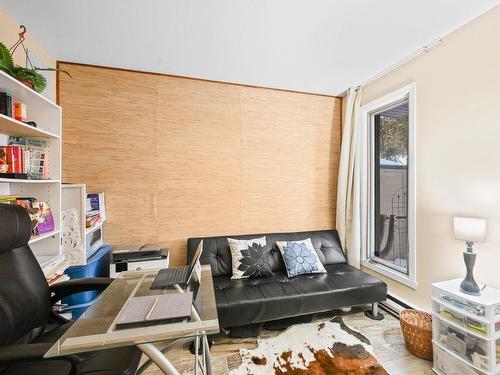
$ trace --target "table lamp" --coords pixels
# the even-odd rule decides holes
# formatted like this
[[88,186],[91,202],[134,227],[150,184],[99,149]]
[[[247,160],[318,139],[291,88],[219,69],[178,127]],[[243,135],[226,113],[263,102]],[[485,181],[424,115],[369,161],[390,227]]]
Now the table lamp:
[[483,242],[486,238],[486,220],[478,218],[455,217],[453,218],[454,228],[454,237],[457,239],[466,241],[467,246],[467,250],[463,252],[463,256],[467,271],[465,279],[462,282],[460,286],[460,291],[467,294],[477,296],[481,295],[479,286],[474,279],[473,273],[473,269],[476,259],[477,254],[473,253],[473,242]]

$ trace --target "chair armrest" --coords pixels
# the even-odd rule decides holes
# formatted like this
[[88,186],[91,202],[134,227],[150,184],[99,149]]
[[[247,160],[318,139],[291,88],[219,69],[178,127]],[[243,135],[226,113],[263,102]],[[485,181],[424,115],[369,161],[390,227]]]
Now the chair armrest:
[[[0,347],[0,367],[2,366],[33,362],[45,360],[44,356],[51,347],[52,347],[53,343],[33,343],[31,344],[23,344]],[[58,360],[70,362],[74,366],[82,362],[84,358],[77,355],[68,355],[68,356],[52,358],[54,360]]]
[[54,284],[50,286],[51,296],[52,294],[51,300],[52,304],[53,304],[62,299],[76,293],[90,291],[102,291],[106,289],[106,287],[110,285],[113,280],[112,278],[83,278],[81,279],[77,279],[65,281]]

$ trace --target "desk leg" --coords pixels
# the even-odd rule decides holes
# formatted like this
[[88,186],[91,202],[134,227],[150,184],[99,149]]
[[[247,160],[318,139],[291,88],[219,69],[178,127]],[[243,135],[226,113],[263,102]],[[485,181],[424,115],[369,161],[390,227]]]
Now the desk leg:
[[204,347],[205,361],[206,375],[211,375],[212,373],[212,367],[211,360],[210,349],[207,336],[205,335],[203,336],[202,337],[202,344]]
[[180,375],[179,371],[173,365],[166,357],[155,345],[151,343],[143,344],[136,345],[146,356],[152,360],[165,375]]
[[[185,338],[181,339],[177,339],[169,342],[164,346],[159,349],[164,354],[168,352],[172,349],[176,347],[182,346],[185,344],[190,343],[194,340],[191,338]],[[136,372],[135,375],[139,375],[143,373],[153,362],[152,360],[148,358],[140,367]]]

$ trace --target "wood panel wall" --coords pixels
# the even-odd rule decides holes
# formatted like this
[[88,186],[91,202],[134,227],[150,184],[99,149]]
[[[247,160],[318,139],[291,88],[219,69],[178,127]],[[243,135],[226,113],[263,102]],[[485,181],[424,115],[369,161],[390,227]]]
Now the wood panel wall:
[[186,260],[186,238],[196,236],[308,230],[334,228],[337,176],[341,136],[341,98],[244,86],[178,77],[66,63],[59,63],[60,68],[70,71],[73,79],[60,74],[58,84],[58,100],[63,109],[63,182],[86,183],[89,191],[102,191],[106,193],[108,219],[104,227],[105,241],[111,244],[134,242],[158,242],[172,249],[171,264],[184,264]]

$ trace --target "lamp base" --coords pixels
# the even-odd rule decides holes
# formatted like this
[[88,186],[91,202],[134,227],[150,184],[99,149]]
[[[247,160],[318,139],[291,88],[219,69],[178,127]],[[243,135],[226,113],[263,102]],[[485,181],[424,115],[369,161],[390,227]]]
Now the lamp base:
[[481,294],[480,288],[474,279],[473,273],[473,269],[475,262],[476,258],[476,254],[469,252],[463,252],[463,256],[467,271],[466,278],[462,282],[460,286],[460,291],[466,294],[476,296],[480,296]]
[[476,292],[471,292],[462,288],[461,286],[460,288],[460,292],[473,296],[481,296],[481,292],[480,291]]

